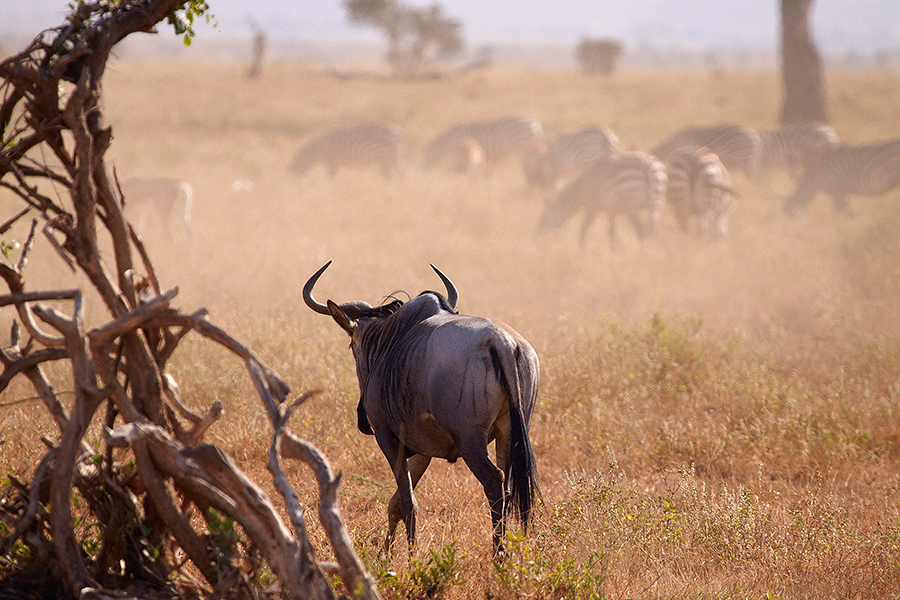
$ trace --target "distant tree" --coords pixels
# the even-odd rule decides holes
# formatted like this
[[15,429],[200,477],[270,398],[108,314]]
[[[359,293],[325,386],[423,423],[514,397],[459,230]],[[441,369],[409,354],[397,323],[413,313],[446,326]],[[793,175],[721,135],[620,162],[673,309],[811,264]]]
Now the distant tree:
[[265,51],[267,43],[267,37],[265,33],[256,21],[252,16],[248,16],[247,21],[253,31],[252,56],[251,64],[246,75],[252,79],[257,78],[261,73],[264,61]]
[[457,20],[447,17],[438,4],[423,8],[409,7],[395,0],[344,0],[350,22],[369,25],[383,30],[388,40],[387,59],[396,74],[407,76],[419,72],[430,59],[432,53],[438,56],[447,57],[459,54],[465,46],[461,34],[461,25]]
[[578,45],[576,51],[576,59],[584,72],[589,73],[611,73],[615,68],[616,62],[623,52],[623,46],[620,42],[610,39],[598,39],[594,40],[584,38]]
[[829,122],[824,76],[821,59],[810,33],[810,16],[813,0],[781,0],[782,44],[782,75],[784,87],[784,94],[780,118],[782,125],[807,121]]

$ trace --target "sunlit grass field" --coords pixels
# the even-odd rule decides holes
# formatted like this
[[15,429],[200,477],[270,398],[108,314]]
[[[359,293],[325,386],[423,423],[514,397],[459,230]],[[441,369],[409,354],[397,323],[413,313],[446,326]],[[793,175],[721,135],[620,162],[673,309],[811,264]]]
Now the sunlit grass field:
[[[520,114],[537,118],[550,133],[596,123],[614,130],[624,149],[646,150],[682,126],[740,123],[761,129],[776,127],[782,90],[775,72],[623,71],[599,78],[572,71],[498,66],[426,80],[397,81],[380,71],[351,67],[339,72],[300,62],[269,64],[258,79],[250,80],[239,62],[113,62],[104,81],[103,110],[115,137],[107,158],[119,175],[173,176],[194,187],[194,238],[152,222],[144,233],[163,286],[180,288],[175,304],[187,313],[206,307],[212,320],[246,343],[298,393],[321,390],[294,418],[291,429],[319,447],[342,473],[341,502],[345,521],[385,598],[896,598],[900,584],[900,190],[872,199],[852,198],[850,214],[837,214],[826,197],[817,198],[801,220],[783,215],[781,199],[794,185],[784,173],[756,181],[732,175],[740,196],[732,210],[729,236],[721,242],[697,239],[679,231],[668,211],[655,238],[640,242],[623,220],[617,250],[610,249],[604,218],[595,223],[585,247],[578,246],[578,221],[550,235],[535,232],[546,199],[527,185],[516,160],[473,176],[420,171],[417,157],[430,138],[455,122]],[[528,537],[512,535],[508,561],[491,562],[489,513],[480,486],[463,464],[434,463],[419,485],[419,543],[410,564],[402,547],[389,558],[380,557],[393,478],[373,439],[356,432],[357,382],[346,335],[334,322],[307,309],[299,293],[306,279],[327,260],[335,261],[316,287],[319,299],[378,301],[387,294],[441,288],[428,263],[438,265],[460,288],[460,311],[505,320],[532,342],[542,361],[541,385],[531,431],[544,499]],[[271,428],[239,360],[197,337],[187,337],[170,367],[189,405],[199,411],[220,400],[228,412],[207,435],[274,496],[265,467]],[[407,142],[405,174],[388,180],[375,168],[329,175],[321,166],[297,178],[286,167],[307,136],[331,126],[385,119],[403,128]],[[863,143],[900,135],[900,74],[893,72],[827,73],[832,123],[843,140]],[[54,425],[38,402],[0,407],[0,467],[27,474],[45,450],[39,435],[54,435]],[[39,242],[26,273],[29,289],[80,285]],[[292,477],[308,508],[307,521],[322,559],[329,559],[326,540],[315,522],[316,489],[305,467],[291,465]],[[0,396],[4,404],[33,394],[21,383]],[[98,323],[105,318],[96,302],[87,312]]]

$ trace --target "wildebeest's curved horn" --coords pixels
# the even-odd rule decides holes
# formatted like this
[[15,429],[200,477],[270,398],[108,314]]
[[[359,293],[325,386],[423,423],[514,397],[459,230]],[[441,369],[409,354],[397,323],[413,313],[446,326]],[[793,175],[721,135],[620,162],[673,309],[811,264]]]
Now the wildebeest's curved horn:
[[321,275],[330,265],[333,261],[328,261],[324,266],[319,269],[316,273],[311,276],[304,286],[303,291],[303,298],[308,307],[312,309],[314,312],[325,315],[331,315],[327,307],[313,298],[312,291],[314,286]]
[[456,287],[450,279],[434,265],[430,264],[431,268],[435,271],[445,285],[447,292],[447,299],[451,308],[455,309],[458,298],[458,292]]

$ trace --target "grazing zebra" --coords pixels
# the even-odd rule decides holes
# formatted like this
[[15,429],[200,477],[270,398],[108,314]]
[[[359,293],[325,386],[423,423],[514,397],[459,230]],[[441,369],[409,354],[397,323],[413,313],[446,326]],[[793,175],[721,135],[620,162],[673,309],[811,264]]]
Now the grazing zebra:
[[543,132],[541,124],[534,119],[525,117],[514,117],[494,120],[464,123],[453,126],[437,136],[427,145],[423,152],[422,168],[429,171],[439,163],[450,162],[454,167],[459,165],[458,157],[468,151],[464,148],[473,142],[481,148],[484,163],[488,168],[512,153],[521,153],[530,148],[539,147],[542,143]]
[[611,245],[615,247],[616,238],[615,219],[620,214],[626,214],[641,239],[656,229],[664,202],[667,177],[663,164],[657,159],[643,152],[633,151],[612,155],[594,162],[587,166],[580,175],[565,185],[548,203],[539,225],[540,232],[558,228],[576,212],[584,210],[585,214],[581,229],[580,242],[584,246],[590,225],[602,210],[609,214],[609,237]]
[[469,137],[464,137],[459,140],[459,144],[449,152],[447,158],[450,168],[455,172],[461,174],[470,173],[484,166],[486,162],[484,149],[477,141]]
[[359,168],[374,164],[380,165],[385,177],[389,179],[393,174],[401,172],[401,156],[403,145],[402,131],[394,124],[376,122],[331,129],[318,135],[305,144],[296,154],[289,168],[292,173],[302,175],[318,163],[323,163],[333,177],[340,167]]
[[672,135],[651,152],[662,160],[667,161],[673,152],[684,146],[703,146],[714,152],[728,169],[742,171],[748,178],[753,179],[757,177],[762,143],[760,135],[754,130],[748,127],[739,125],[722,125],[702,128],[686,128]]
[[172,217],[178,214],[189,237],[194,237],[191,217],[192,199],[192,188],[189,183],[171,178],[159,177],[155,178],[139,177],[131,177],[120,184],[125,212],[129,219],[137,219],[137,233],[142,236],[147,221],[153,218],[166,226],[171,238],[175,240],[175,232],[172,226]]
[[605,158],[618,151],[619,141],[616,135],[607,128],[598,126],[586,126],[577,130],[559,133],[549,140],[544,148],[533,148],[524,154],[522,162],[529,185],[545,190],[555,187],[560,180],[570,178],[591,162]]
[[714,233],[721,237],[727,233],[730,196],[734,194],[727,171],[717,155],[704,147],[687,146],[675,151],[670,157],[667,164],[668,180],[666,197],[675,214],[678,223],[683,231],[689,231],[691,219],[697,217],[700,235]]
[[900,138],[867,145],[841,144],[823,148],[813,155],[800,177],[796,189],[785,201],[785,210],[792,216],[800,215],[817,193],[823,192],[832,197],[836,209],[844,212],[847,208],[847,196],[852,195],[871,197],[885,193],[900,185]]
[[765,130],[760,132],[761,141],[760,172],[765,173],[775,169],[785,169],[793,176],[797,175],[809,160],[811,156],[824,147],[834,146],[839,143],[839,139],[833,127],[825,123],[815,122],[801,122],[773,130]]

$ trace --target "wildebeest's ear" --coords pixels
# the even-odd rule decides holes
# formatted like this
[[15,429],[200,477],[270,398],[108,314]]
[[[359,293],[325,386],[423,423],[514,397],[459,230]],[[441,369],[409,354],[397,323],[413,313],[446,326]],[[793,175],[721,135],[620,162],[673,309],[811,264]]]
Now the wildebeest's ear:
[[352,321],[340,307],[336,303],[329,299],[327,302],[327,307],[332,317],[348,334],[352,336],[355,328],[355,321]]

